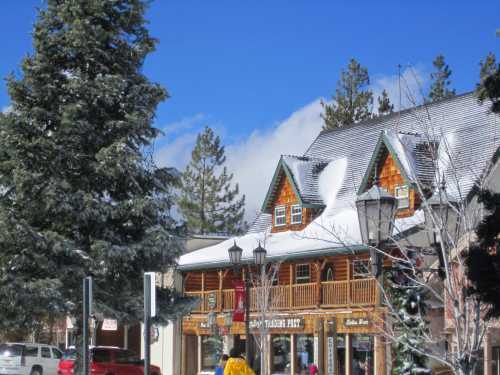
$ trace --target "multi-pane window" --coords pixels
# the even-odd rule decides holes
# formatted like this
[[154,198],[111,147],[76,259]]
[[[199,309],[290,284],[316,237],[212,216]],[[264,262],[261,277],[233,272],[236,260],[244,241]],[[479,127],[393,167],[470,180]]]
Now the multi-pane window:
[[295,279],[296,283],[300,284],[301,283],[306,283],[310,282],[310,265],[308,264],[297,264],[295,267]]
[[397,208],[400,209],[408,208],[409,206],[409,189],[407,185],[402,185],[400,186],[396,186],[395,189],[395,197],[397,200]]
[[352,262],[353,266],[353,274],[354,278],[366,278],[371,276],[371,268],[370,261],[368,260],[355,260]]
[[286,210],[285,206],[276,206],[274,212],[274,222],[275,226],[282,226],[286,225]]
[[302,207],[299,205],[294,205],[292,206],[291,207],[291,224],[301,224],[302,222]]

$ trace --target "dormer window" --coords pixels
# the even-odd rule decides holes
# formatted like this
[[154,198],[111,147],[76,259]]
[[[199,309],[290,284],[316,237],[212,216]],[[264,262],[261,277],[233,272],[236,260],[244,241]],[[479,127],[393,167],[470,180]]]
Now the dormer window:
[[404,209],[409,208],[410,203],[409,200],[409,189],[407,185],[401,185],[395,187],[395,197],[397,200],[397,208],[400,209]]
[[277,226],[282,226],[286,225],[286,207],[284,206],[276,206],[274,210],[274,225]]
[[301,205],[295,205],[291,206],[291,224],[302,224],[302,209]]

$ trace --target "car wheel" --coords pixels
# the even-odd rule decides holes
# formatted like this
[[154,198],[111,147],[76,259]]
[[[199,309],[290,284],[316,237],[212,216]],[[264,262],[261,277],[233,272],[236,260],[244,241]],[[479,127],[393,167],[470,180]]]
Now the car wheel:
[[43,371],[42,368],[36,367],[31,370],[30,375],[43,375]]

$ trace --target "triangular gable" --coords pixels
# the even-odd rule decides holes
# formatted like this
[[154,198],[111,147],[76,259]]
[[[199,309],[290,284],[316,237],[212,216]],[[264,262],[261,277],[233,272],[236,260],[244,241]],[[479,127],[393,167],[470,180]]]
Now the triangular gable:
[[273,176],[272,180],[265,198],[263,203],[261,211],[265,213],[272,213],[272,204],[276,198],[277,194],[279,194],[278,190],[280,181],[282,176],[285,176],[292,188],[294,193],[302,207],[310,207],[314,208],[319,207],[324,207],[322,205],[311,203],[305,200],[304,199],[291,171],[284,158],[281,156]]
[[381,157],[385,155],[385,150],[389,153],[395,161],[400,173],[407,185],[416,184],[416,178],[413,171],[413,162],[407,151],[395,132],[390,132],[382,131],[374,150],[358,191],[358,195],[364,193],[369,187],[375,174],[375,168],[378,167],[381,161]]

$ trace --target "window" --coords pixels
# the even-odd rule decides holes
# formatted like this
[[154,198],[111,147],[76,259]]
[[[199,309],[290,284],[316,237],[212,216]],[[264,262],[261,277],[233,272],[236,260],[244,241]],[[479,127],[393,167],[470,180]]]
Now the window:
[[333,265],[329,265],[323,270],[322,275],[322,281],[334,281],[334,270]]
[[111,355],[109,350],[107,349],[94,349],[92,353],[92,360],[97,363],[102,363],[111,362]]
[[38,357],[38,347],[36,346],[26,346],[25,348],[24,355],[27,357]]
[[61,359],[62,357],[62,352],[57,349],[53,348],[52,347],[52,352],[53,358],[57,359]]
[[310,280],[310,268],[309,264],[297,264],[295,268],[295,279],[296,283],[300,284],[301,283],[308,283]]
[[41,357],[44,358],[51,358],[50,348],[46,347],[42,347],[41,350]]
[[202,371],[214,371],[223,353],[223,345],[222,338],[217,336],[202,336],[201,341],[201,345],[202,351],[201,355],[202,359]]
[[395,197],[397,200],[397,208],[400,209],[409,208],[409,189],[407,185],[404,185],[400,186],[396,186],[395,189]]
[[309,367],[314,361],[314,335],[304,335],[300,334],[295,337],[297,337],[296,344],[296,365],[297,367],[296,374],[305,375],[309,375]]
[[134,353],[130,351],[126,350],[120,350],[115,352],[115,361],[116,363],[127,364],[135,364],[140,362],[140,358]]
[[271,374],[291,374],[291,335],[272,335],[271,338],[271,353],[272,357],[271,362]]
[[302,222],[302,207],[299,205],[294,205],[292,206],[291,207],[291,224],[301,224]]
[[352,262],[353,266],[353,274],[354,278],[366,278],[371,276],[371,270],[370,261],[368,260],[355,260]]
[[282,226],[286,225],[286,210],[285,206],[276,206],[274,212],[274,222],[275,226]]

